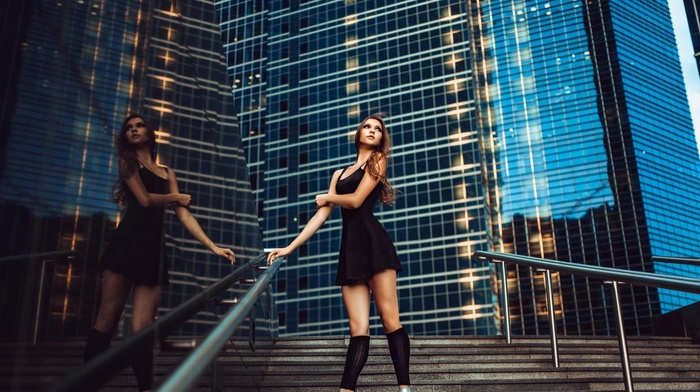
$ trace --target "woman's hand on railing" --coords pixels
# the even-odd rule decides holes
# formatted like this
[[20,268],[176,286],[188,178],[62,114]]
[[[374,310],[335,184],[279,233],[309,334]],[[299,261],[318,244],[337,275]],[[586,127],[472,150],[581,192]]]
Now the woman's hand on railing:
[[288,247],[284,247],[286,248],[276,249],[273,250],[268,254],[267,261],[268,264],[272,264],[272,262],[278,258],[285,257],[291,253],[293,251]]
[[224,258],[228,259],[231,263],[231,265],[234,265],[236,260],[234,252],[231,249],[218,247],[219,246],[215,246],[212,250],[213,253]]

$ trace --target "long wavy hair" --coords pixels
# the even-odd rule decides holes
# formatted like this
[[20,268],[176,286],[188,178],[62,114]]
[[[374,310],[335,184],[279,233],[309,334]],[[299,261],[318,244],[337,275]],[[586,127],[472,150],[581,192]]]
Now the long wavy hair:
[[379,144],[369,157],[366,167],[369,174],[379,179],[383,186],[379,199],[380,204],[392,205],[395,199],[395,191],[388,180],[388,175],[379,175],[379,164],[382,159],[387,160],[387,165],[391,154],[390,150],[391,146],[391,141],[383,118],[385,114],[381,112],[370,115],[358,126],[355,136],[355,144],[358,156],[360,148],[360,137],[362,128],[367,121],[371,119],[377,120],[381,126],[382,137]]
[[116,203],[120,203],[125,199],[126,193],[126,185],[123,180],[138,171],[139,165],[133,145],[129,143],[127,135],[127,128],[129,121],[135,118],[140,118],[147,129],[149,154],[154,161],[156,160],[156,136],[154,130],[144,117],[139,114],[131,114],[125,118],[121,126],[116,142],[116,154],[119,160],[119,179],[114,185],[112,190],[113,200]]

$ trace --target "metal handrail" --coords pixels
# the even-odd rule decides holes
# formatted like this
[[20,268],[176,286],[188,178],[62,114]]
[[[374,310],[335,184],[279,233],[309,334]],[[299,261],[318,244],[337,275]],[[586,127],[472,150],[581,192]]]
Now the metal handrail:
[[505,263],[512,263],[546,271],[545,279],[546,285],[552,349],[554,366],[559,368],[558,349],[556,334],[556,326],[552,300],[551,271],[555,271],[585,276],[589,278],[596,278],[612,284],[612,292],[615,308],[615,314],[618,333],[618,339],[625,386],[625,390],[630,392],[634,390],[632,380],[618,287],[618,283],[636,284],[645,286],[670,289],[687,292],[700,293],[700,279],[657,274],[643,271],[623,270],[611,267],[605,267],[558,261],[519,255],[496,252],[478,251],[473,254],[475,258],[501,264],[501,291],[503,298],[503,307],[506,339],[509,344],[512,338]]
[[201,376],[207,369],[210,363],[215,359],[219,352],[253,307],[262,293],[266,291],[271,280],[281,264],[282,259],[278,259],[270,265],[264,273],[259,277],[251,288],[235,307],[228,312],[217,326],[180,365],[169,378],[160,385],[157,390],[164,392],[185,392],[190,390]]
[[700,266],[700,259],[696,258],[674,257],[667,257],[653,256],[652,259],[653,262],[661,262],[681,264]]
[[96,389],[131,363],[132,353],[136,349],[153,341],[155,337],[164,338],[173,330],[189,319],[206,305],[209,301],[228,289],[236,282],[262,262],[266,262],[266,257],[264,253],[255,257],[245,264],[240,266],[230,274],[211,286],[196,295],[181,305],[157,319],[154,323],[131,336],[122,343],[111,348],[84,365],[57,384],[53,385],[48,391],[53,392],[61,392],[84,391]]
[[0,257],[0,268],[4,268],[8,266],[14,266],[20,264],[26,265],[30,271],[28,274],[36,273],[36,268],[40,269],[38,272],[39,280],[38,285],[28,285],[24,288],[25,294],[22,299],[26,303],[30,301],[31,295],[28,295],[30,291],[35,291],[36,295],[36,303],[34,306],[34,314],[32,340],[32,344],[36,346],[38,340],[40,325],[40,320],[43,309],[43,301],[47,264],[59,261],[82,262],[79,251],[70,250],[68,251],[53,251],[15,255]]
[[50,259],[54,260],[57,259],[75,259],[79,256],[79,252],[75,251],[50,251],[52,252],[30,253],[32,254],[14,255],[10,256],[0,257],[0,264],[21,261],[25,262],[28,261],[44,261]]

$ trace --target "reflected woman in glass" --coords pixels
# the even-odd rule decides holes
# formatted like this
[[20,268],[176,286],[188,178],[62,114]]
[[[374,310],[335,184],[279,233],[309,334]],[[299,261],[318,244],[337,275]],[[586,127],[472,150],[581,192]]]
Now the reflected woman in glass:
[[273,250],[268,256],[268,262],[289,255],[317,232],[331,214],[335,206],[340,206],[343,224],[336,284],[340,286],[344,303],[349,318],[350,338],[344,371],[340,387],[340,391],[355,391],[358,377],[368,358],[369,346],[369,329],[370,295],[374,298],[376,308],[387,336],[390,353],[401,392],[410,392],[409,369],[410,346],[408,334],[400,324],[396,283],[396,275],[402,269],[394,246],[388,234],[372,212],[377,201],[381,204],[393,204],[394,192],[387,178],[387,161],[390,155],[390,138],[381,114],[375,114],[364,120],[355,133],[356,161],[352,166],[338,170],[332,176],[328,193],[316,196],[317,211],[301,232],[287,247]]
[[[161,286],[169,284],[165,256],[164,215],[166,206],[171,205],[180,221],[191,234],[213,253],[227,259],[233,264],[236,258],[232,250],[219,247],[211,241],[189,210],[191,196],[179,192],[175,173],[167,167],[156,164],[155,154],[156,136],[154,131],[142,116],[135,114],[127,117],[122,124],[116,145],[119,162],[120,178],[114,186],[114,202],[126,203],[126,211],[100,261],[100,269],[102,273],[102,291],[100,307],[94,326],[88,337],[84,355],[86,362],[108,349],[126,303],[129,293],[132,292],[132,312],[131,327],[134,333],[154,323],[157,310]],[[140,348],[134,355],[132,366],[138,382],[139,390],[151,390],[153,380],[153,343]]]

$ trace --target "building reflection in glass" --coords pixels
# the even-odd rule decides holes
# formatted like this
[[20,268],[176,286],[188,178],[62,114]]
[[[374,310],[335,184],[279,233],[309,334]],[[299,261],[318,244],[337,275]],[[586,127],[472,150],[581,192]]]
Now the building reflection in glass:
[[[263,251],[235,110],[230,93],[213,3],[120,1],[103,3],[37,1],[33,2],[12,2],[10,13],[2,18],[15,24],[16,29],[4,30],[1,39],[12,48],[12,66],[3,97],[0,192],[0,218],[3,223],[0,238],[0,257],[69,250],[78,251],[80,258],[42,263],[42,259],[5,263],[2,284],[11,295],[3,296],[3,314],[16,311],[21,320],[2,316],[2,335],[9,338],[27,333],[23,328],[33,323],[36,303],[41,303],[39,337],[80,336],[90,329],[98,297],[97,261],[119,218],[118,206],[111,202],[111,188],[118,176],[113,142],[123,117],[130,112],[140,112],[157,128],[159,161],[177,171],[180,190],[193,196],[192,212],[213,241],[233,248],[239,261],[245,261]],[[231,271],[231,266],[211,255],[169,213],[167,217],[166,243],[171,272],[171,285],[162,291],[161,313],[171,309]],[[211,312],[204,312],[177,332],[188,335],[207,329],[218,318]],[[37,300],[35,290],[42,275],[45,279],[44,297]],[[42,274],[40,265],[49,268]]]
[[[699,205],[698,156],[674,42],[672,27],[665,3],[642,9],[623,2],[593,1],[560,1],[508,3],[487,0],[473,6],[472,24],[475,31],[477,85],[484,152],[488,201],[493,250],[603,266],[697,276],[696,268],[653,265],[651,255],[696,256],[700,227],[693,216]],[[606,334],[614,324],[608,291],[599,282],[563,274],[556,279],[558,320],[565,333]],[[541,273],[525,268],[509,267],[513,324],[516,332],[527,334],[548,333],[547,317],[539,311],[545,302]],[[633,333],[650,333],[653,316],[697,300],[695,296],[642,287],[626,287],[622,295],[627,328]],[[640,37],[641,25],[654,25],[654,37]]]

